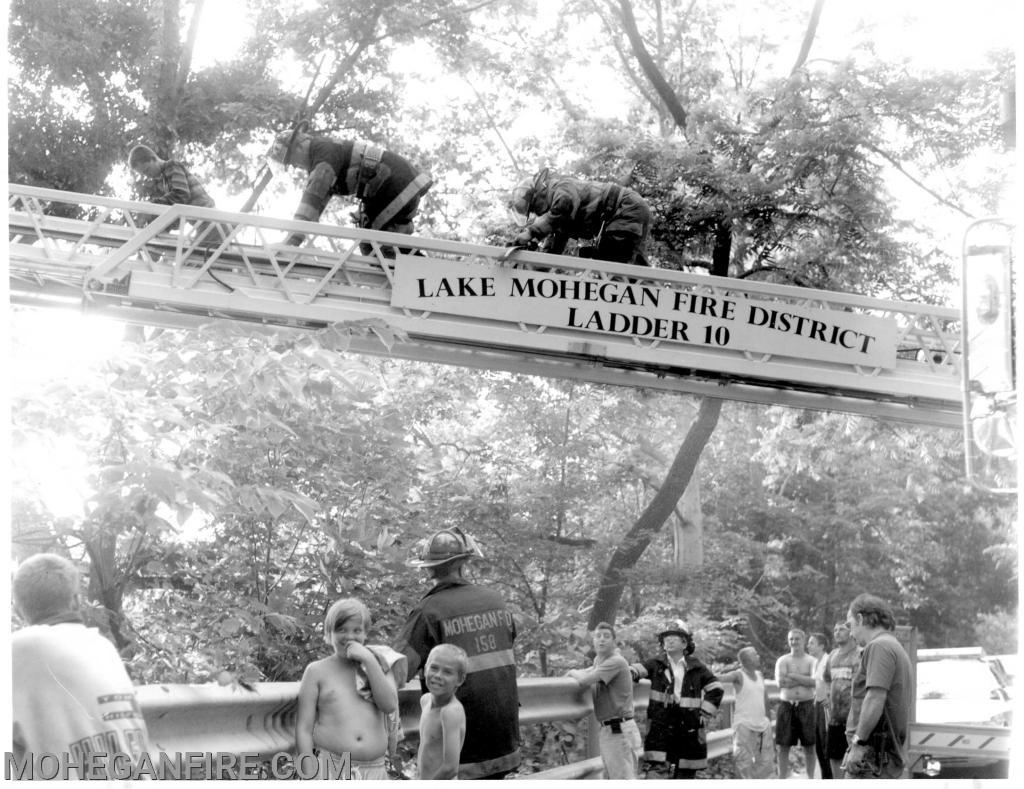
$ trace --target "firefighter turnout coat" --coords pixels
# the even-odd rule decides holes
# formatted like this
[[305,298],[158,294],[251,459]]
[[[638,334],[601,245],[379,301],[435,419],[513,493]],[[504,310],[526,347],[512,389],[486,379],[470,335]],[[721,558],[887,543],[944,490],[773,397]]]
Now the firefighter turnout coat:
[[540,215],[525,229],[534,238],[550,237],[546,250],[553,254],[562,254],[569,239],[590,239],[605,235],[633,238],[635,248],[641,247],[651,227],[652,215],[647,202],[634,190],[611,183],[591,182],[561,176],[549,183],[546,193],[533,197]]
[[310,221],[318,221],[329,199],[335,195],[356,197],[361,203],[361,225],[368,228],[410,234],[412,230],[412,218],[417,212],[420,198],[432,184],[431,178],[402,157],[370,143],[315,137],[310,139],[309,176],[295,218]]
[[687,770],[698,770],[708,767],[706,738],[708,721],[716,714],[724,696],[724,688],[709,668],[692,654],[685,657],[686,668],[682,682],[680,696],[674,694],[675,676],[671,664],[663,655],[633,666],[639,678],[648,678],[651,683],[648,711],[649,729],[644,743],[645,759],[654,762],[667,762],[677,768]]
[[442,643],[454,644],[464,649],[468,656],[468,671],[465,681],[455,694],[466,710],[466,734],[460,758],[459,779],[478,778],[515,769],[520,764],[518,710],[519,706],[513,643],[516,635],[515,622],[499,594],[489,589],[460,580],[441,582],[428,592],[411,613],[395,645],[408,659],[410,676],[419,672],[424,694],[426,690],[421,671],[431,648]]

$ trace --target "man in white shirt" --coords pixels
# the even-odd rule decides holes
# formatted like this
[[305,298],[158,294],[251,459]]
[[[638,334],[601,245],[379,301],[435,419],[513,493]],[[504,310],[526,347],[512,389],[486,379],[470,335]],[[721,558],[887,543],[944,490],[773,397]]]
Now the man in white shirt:
[[774,777],[774,750],[771,733],[771,722],[768,715],[769,703],[768,692],[760,666],[760,656],[752,646],[741,648],[737,655],[741,668],[719,676],[719,681],[733,683],[735,690],[735,699],[732,718],[733,738],[733,762],[741,779],[765,779]]
[[128,770],[148,749],[147,729],[130,680],[115,646],[95,629],[85,627],[79,611],[79,574],[73,563],[60,556],[44,553],[32,556],[19,566],[13,581],[13,597],[17,612],[29,625],[12,635],[13,723],[13,755],[18,763],[33,762],[44,754],[52,754],[79,766],[76,777],[105,778],[118,777],[115,760]]

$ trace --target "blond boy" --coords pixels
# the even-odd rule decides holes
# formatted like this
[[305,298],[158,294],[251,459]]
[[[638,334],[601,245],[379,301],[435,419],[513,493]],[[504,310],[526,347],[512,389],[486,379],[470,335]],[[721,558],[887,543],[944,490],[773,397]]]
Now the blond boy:
[[301,773],[312,771],[307,759],[314,758],[314,748],[320,751],[320,770],[329,770],[332,756],[350,759],[352,779],[385,780],[387,776],[385,757],[389,747],[389,716],[398,709],[398,694],[391,667],[382,668],[382,659],[364,643],[371,616],[362,601],[350,598],[337,601],[328,610],[324,623],[324,639],[335,650],[332,656],[310,663],[304,671],[299,690],[296,726],[297,765]]
[[429,692],[421,697],[421,715],[419,729],[418,773],[421,780],[455,779],[458,774],[461,751],[466,731],[466,720],[464,708],[454,694],[465,680],[468,668],[468,654],[460,647],[450,644],[441,644],[434,647],[429,653],[424,672],[426,685]]

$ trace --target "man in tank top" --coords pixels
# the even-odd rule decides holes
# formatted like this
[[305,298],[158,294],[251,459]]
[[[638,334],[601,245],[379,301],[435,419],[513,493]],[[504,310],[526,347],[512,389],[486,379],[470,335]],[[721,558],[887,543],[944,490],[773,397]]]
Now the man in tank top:
[[719,681],[733,683],[735,690],[735,698],[732,723],[734,764],[741,779],[765,779],[774,777],[774,750],[770,719],[768,715],[769,703],[764,677],[760,669],[760,656],[752,646],[741,648],[737,655],[741,668],[720,676]]

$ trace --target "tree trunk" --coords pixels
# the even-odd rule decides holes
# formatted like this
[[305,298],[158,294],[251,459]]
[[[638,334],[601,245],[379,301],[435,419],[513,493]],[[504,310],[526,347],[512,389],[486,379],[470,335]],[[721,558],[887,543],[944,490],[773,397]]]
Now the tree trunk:
[[589,630],[602,621],[613,622],[626,581],[626,576],[671,515],[690,480],[702,451],[717,425],[722,403],[719,398],[703,398],[698,413],[668,471],[660,489],[619,544],[604,571],[588,624]]
[[[672,515],[691,478],[700,455],[717,425],[722,401],[717,398],[703,398],[697,417],[691,426],[658,492],[615,550],[602,575],[594,605],[587,625],[591,629],[600,621],[613,622],[629,572],[634,567],[652,539]],[[685,135],[688,114],[646,47],[637,25],[630,0],[619,0],[619,17],[638,63],[667,108],[680,131]],[[730,217],[724,215],[719,218],[714,234],[711,275],[727,277],[731,260],[733,221]],[[793,72],[803,67],[815,36],[824,0],[816,0]]]

